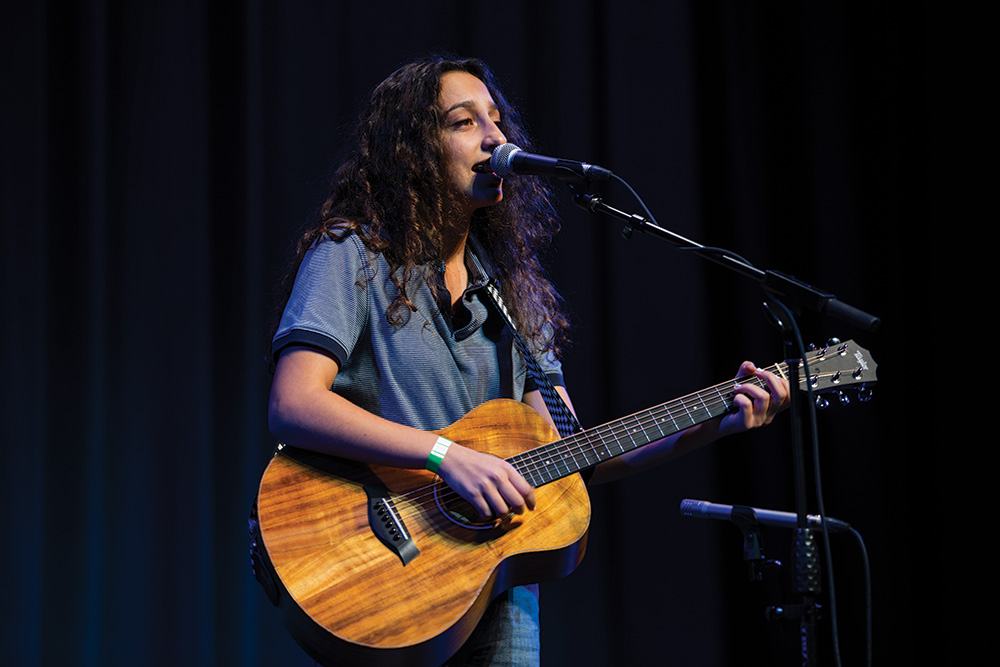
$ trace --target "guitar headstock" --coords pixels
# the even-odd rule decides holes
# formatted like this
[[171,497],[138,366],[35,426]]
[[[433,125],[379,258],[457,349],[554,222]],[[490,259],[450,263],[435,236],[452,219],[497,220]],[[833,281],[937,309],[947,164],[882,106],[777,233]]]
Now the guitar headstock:
[[811,350],[804,359],[803,376],[800,380],[800,386],[804,391],[808,385],[817,396],[817,407],[824,408],[830,403],[823,394],[833,393],[837,394],[841,403],[847,404],[850,400],[844,390],[848,387],[858,387],[858,399],[865,402],[872,398],[871,386],[877,381],[876,369],[877,365],[867,350],[851,341],[842,342],[835,339],[830,341],[826,347]]

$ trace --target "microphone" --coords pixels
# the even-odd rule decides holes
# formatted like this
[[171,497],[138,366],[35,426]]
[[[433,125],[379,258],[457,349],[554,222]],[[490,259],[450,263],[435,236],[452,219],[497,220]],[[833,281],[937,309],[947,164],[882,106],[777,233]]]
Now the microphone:
[[[762,509],[743,506],[737,506],[718,504],[700,500],[684,499],[680,505],[680,511],[682,515],[696,518],[705,518],[734,521],[733,513],[736,509],[738,514],[750,510],[759,524],[792,529],[798,528],[798,517],[795,513]],[[826,517],[826,526],[829,532],[846,532],[850,530],[850,524],[830,517]],[[806,515],[807,528],[821,528],[823,518],[818,515]]]
[[496,175],[505,178],[512,174],[550,176],[567,181],[592,181],[607,180],[613,174],[610,170],[583,162],[549,157],[526,152],[514,144],[507,143],[499,146],[493,151],[489,166]]

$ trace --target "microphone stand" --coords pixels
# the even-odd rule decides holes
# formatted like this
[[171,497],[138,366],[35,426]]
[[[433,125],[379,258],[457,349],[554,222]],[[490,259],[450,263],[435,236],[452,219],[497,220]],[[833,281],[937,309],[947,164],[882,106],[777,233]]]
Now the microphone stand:
[[[593,213],[599,213],[624,221],[623,235],[629,239],[635,230],[655,236],[683,250],[693,252],[757,282],[774,303],[787,317],[787,322],[766,302],[765,306],[782,335],[784,347],[789,353],[788,360],[793,449],[793,462],[797,524],[792,555],[798,604],[770,609],[766,617],[774,620],[793,619],[799,621],[802,665],[812,665],[819,607],[815,598],[820,592],[819,561],[816,537],[807,520],[805,461],[802,428],[806,421],[803,414],[804,407],[811,407],[812,395],[810,384],[805,382],[810,404],[802,406],[796,390],[801,376],[808,377],[808,368],[803,368],[806,348],[798,338],[793,312],[785,302],[842,320],[867,331],[874,332],[880,327],[880,319],[837,299],[834,295],[818,289],[781,272],[760,270],[735,254],[721,249],[704,246],[657,225],[650,214],[644,216],[625,212],[608,205],[597,194],[579,192],[571,183],[574,204]],[[622,179],[612,176],[630,190],[641,204],[640,199]]]
[[778,271],[766,271],[754,267],[737,255],[721,249],[704,246],[659,226],[649,217],[624,212],[607,204],[598,196],[591,193],[574,193],[573,202],[585,210],[610,216],[625,222],[624,235],[629,239],[634,230],[653,235],[686,251],[690,251],[724,266],[761,284],[764,290],[776,298],[783,298],[793,303],[847,322],[872,333],[880,327],[880,319],[839,300],[834,296]]

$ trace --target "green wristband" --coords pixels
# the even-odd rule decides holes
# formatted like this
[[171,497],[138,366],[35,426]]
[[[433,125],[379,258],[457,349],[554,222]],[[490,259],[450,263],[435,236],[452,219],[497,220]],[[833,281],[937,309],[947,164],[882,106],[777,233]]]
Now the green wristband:
[[449,448],[453,442],[443,437],[439,437],[432,448],[425,465],[426,469],[436,474]]

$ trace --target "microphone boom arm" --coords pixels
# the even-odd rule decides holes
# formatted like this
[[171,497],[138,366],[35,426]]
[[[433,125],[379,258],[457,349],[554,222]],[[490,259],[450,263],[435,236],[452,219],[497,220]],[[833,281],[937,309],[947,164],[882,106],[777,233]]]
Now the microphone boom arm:
[[876,331],[881,323],[879,318],[838,300],[835,295],[825,292],[784,273],[758,269],[745,260],[726,250],[702,245],[655,224],[651,217],[624,212],[605,203],[601,197],[592,193],[576,193],[572,196],[574,203],[585,210],[606,215],[624,221],[626,226],[622,233],[629,239],[633,230],[653,235],[685,251],[692,252],[728,268],[761,284],[766,292],[819,313],[824,313],[870,332]]

